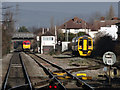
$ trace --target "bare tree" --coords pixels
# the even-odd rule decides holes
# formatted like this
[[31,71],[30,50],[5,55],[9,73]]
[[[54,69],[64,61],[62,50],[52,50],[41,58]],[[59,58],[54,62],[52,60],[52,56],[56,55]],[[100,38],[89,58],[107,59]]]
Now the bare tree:
[[55,32],[54,23],[54,17],[52,16],[50,20],[50,31],[53,35],[55,33],[54,30]]
[[2,53],[3,55],[9,52],[10,51],[11,39],[12,36],[15,29],[14,26],[15,21],[14,21],[13,17],[13,13],[7,8],[6,7],[3,15],[2,31]]
[[99,20],[100,18],[101,16],[102,18],[102,14],[99,12],[97,11],[91,15],[88,22],[91,24],[93,24],[94,20]]
[[115,43],[112,41],[112,37],[107,34],[105,34],[101,32],[99,33],[98,33],[96,37],[98,38],[95,38],[95,43],[94,41],[95,49],[93,51],[92,55],[96,57],[99,56],[101,56],[102,57],[105,52],[110,51],[114,52]]
[[107,11],[106,19],[111,20],[113,18],[115,14],[114,13],[114,9],[112,5],[111,5],[108,12]]

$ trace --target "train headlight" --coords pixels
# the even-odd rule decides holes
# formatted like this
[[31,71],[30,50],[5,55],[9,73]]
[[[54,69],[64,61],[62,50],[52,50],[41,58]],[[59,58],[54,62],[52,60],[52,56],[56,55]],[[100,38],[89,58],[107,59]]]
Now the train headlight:
[[82,46],[79,46],[79,48],[82,48]]
[[92,48],[92,46],[88,46],[88,48]]

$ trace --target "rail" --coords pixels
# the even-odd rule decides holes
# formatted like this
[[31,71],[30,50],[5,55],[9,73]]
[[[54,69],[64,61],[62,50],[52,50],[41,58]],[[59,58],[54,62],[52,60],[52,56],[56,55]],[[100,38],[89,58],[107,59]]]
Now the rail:
[[[20,53],[19,52],[20,63],[21,61],[22,69],[24,74],[25,80],[25,84],[17,86],[10,88],[8,89],[10,90],[17,89],[25,86],[29,88],[29,90],[32,90],[32,87],[29,76],[28,75],[28,74],[23,61],[22,60]],[[10,72],[10,71],[12,64],[12,60],[14,56],[14,54],[13,54],[10,60],[7,72],[2,85],[2,90],[6,90],[7,89],[7,85]]]
[[[60,69],[68,74],[68,76],[71,76],[75,81],[76,79],[79,84],[83,84],[85,87],[83,88],[87,89],[94,90],[94,88],[82,80],[78,78],[75,76],[74,76],[70,73],[61,67],[53,63],[52,62],[45,59],[33,53],[34,55],[48,63],[57,68]],[[33,59],[34,59],[34,58],[33,57]],[[38,63],[39,63],[39,62],[38,61]]]
[[61,88],[61,89],[66,90],[65,86],[63,85],[62,84],[50,71],[44,66],[41,64],[40,63],[39,61],[38,61],[34,58],[30,56],[34,61],[46,71],[47,71],[48,75],[49,73],[50,78],[55,79],[59,84]]

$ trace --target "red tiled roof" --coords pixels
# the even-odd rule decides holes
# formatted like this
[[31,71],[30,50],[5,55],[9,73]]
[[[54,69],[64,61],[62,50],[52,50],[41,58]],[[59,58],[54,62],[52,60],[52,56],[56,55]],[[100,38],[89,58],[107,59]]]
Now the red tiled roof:
[[[84,29],[89,27],[88,22],[87,24],[84,20],[77,18],[79,17],[73,17],[75,18],[71,19],[60,26],[59,28],[63,29],[67,28],[65,29]],[[86,24],[86,25],[85,26],[85,24]]]

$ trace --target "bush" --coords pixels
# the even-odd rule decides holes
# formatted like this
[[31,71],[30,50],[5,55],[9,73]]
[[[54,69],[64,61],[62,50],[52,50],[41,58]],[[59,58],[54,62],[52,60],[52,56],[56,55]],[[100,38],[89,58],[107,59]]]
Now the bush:
[[114,52],[115,43],[112,41],[112,37],[108,35],[103,35],[105,36],[100,37],[95,40],[93,53],[91,54],[94,56],[103,56],[104,53],[108,51],[110,51]]

